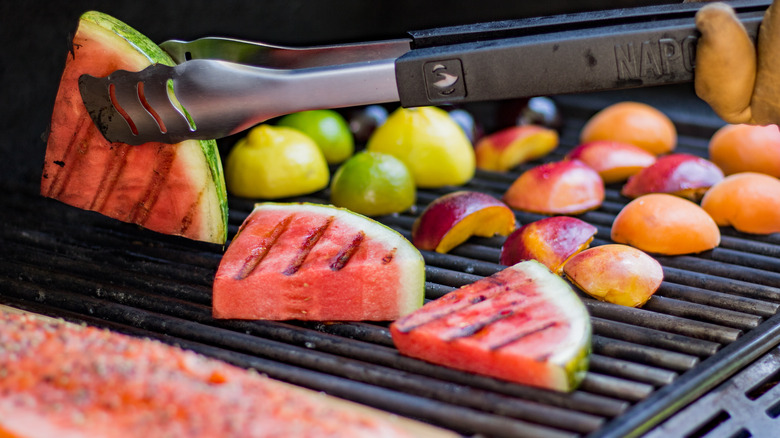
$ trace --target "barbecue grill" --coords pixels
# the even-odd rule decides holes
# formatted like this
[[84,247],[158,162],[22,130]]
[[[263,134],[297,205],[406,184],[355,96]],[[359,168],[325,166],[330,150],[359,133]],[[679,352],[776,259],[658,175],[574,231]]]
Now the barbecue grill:
[[[640,310],[607,304],[583,296],[594,325],[592,364],[581,388],[570,394],[555,393],[450,370],[398,355],[384,323],[321,323],[215,320],[211,318],[211,285],[224,248],[151,232],[39,196],[38,188],[39,169],[45,145],[30,132],[45,130],[62,61],[65,34],[60,34],[63,44],[50,51],[57,67],[34,76],[44,82],[15,90],[33,122],[19,123],[3,145],[7,171],[0,185],[0,220],[3,224],[0,256],[0,304],[175,344],[296,384],[449,429],[466,436],[618,437],[645,434],[649,437],[771,436],[780,410],[780,332],[780,235],[750,236],[724,227],[721,246],[703,254],[657,258],[664,267],[665,281],[654,297]],[[560,147],[543,161],[557,160],[577,144],[580,128],[594,112],[617,100],[641,100],[668,113],[678,128],[678,151],[706,157],[708,138],[723,124],[693,93],[690,83],[648,89],[555,96],[563,117]],[[426,253],[426,299],[432,299],[502,269],[497,260],[503,238],[473,238],[448,254]],[[612,219],[629,200],[620,195],[618,186],[609,186],[602,208],[579,216],[599,229],[593,245],[608,244]],[[466,188],[499,196],[530,163],[507,173],[479,172]],[[417,205],[410,213],[377,218],[409,238],[413,220],[427,203],[456,187],[419,191]],[[229,238],[252,209],[255,200],[230,197]],[[489,126],[498,118],[503,102],[484,102],[466,107]],[[24,73],[2,64],[5,87]],[[327,203],[328,191],[292,200]],[[543,216],[517,211],[518,222],[525,224]],[[5,107],[4,123],[20,121],[13,108]],[[82,8],[53,22],[69,19],[74,23]],[[236,138],[226,138],[219,145],[226,152]],[[105,10],[131,23],[119,11]],[[174,35],[153,36],[157,41]]]

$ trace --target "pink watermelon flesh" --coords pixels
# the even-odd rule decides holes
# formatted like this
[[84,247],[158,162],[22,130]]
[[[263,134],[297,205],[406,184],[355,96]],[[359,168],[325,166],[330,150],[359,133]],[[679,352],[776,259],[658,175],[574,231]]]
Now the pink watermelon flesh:
[[216,318],[283,320],[293,319],[327,321],[393,320],[421,307],[424,293],[424,263],[421,255],[403,236],[379,223],[339,208],[309,204],[262,203],[246,219],[225,253],[218,269],[213,286],[213,313]]
[[427,304],[417,311],[392,323],[390,328],[394,343],[402,354],[461,370],[485,375],[523,384],[562,391],[570,391],[577,387],[584,375],[588,363],[591,329],[589,317],[582,302],[567,283],[536,261],[527,261],[512,266],[493,275],[461,288]]
[[108,142],[93,123],[82,102],[78,88],[78,77],[85,73],[100,77],[119,69],[138,71],[154,62],[172,62],[162,51],[135,31],[111,17],[95,12],[88,12],[83,15],[73,41],[73,51],[68,56],[55,102],[48,139],[41,185],[41,194],[81,209],[92,210],[122,221],[134,223],[155,231],[216,243],[224,243],[226,239],[227,206],[221,165],[215,142],[188,141],[173,145],[150,143],[139,146]]

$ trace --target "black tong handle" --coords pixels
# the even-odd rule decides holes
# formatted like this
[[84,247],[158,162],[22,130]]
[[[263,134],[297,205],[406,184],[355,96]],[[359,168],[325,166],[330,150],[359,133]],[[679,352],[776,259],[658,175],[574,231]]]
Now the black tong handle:
[[[567,15],[545,18],[499,22],[482,25],[445,28],[412,33],[414,48],[396,61],[396,77],[401,105],[407,107],[608,90],[688,82],[693,79],[696,43],[699,35],[694,23],[694,16],[700,5],[690,3],[672,5]],[[755,37],[769,1],[763,0],[732,4],[749,33]]]

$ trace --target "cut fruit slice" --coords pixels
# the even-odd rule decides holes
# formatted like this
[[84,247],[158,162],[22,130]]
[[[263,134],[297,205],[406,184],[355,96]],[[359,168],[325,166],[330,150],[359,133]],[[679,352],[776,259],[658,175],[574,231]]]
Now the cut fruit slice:
[[425,288],[425,270],[422,255],[405,237],[380,223],[342,208],[304,203],[262,203],[257,205],[242,225],[220,263],[213,286],[213,314],[217,318],[281,320],[293,319],[327,321],[394,320],[422,306]]
[[497,234],[505,236],[512,232],[515,228],[516,220],[513,211],[505,204],[499,200],[485,193],[470,191],[457,191],[439,197],[430,203],[413,225],[412,232],[413,244],[420,249],[446,253],[475,235],[483,237],[491,237]]
[[93,327],[69,323],[54,319],[6,312],[0,307],[0,437],[48,438],[103,437],[183,437],[194,438],[275,436],[280,437],[404,437],[421,436],[444,437],[455,436],[449,432],[310,390],[295,386],[207,357],[153,340],[137,338]]
[[82,14],[73,42],[73,48],[67,59],[54,105],[41,182],[41,194],[81,209],[92,210],[121,221],[133,223],[155,231],[215,243],[224,243],[227,236],[227,201],[222,166],[215,141],[187,141],[174,145],[151,143],[138,146],[108,142],[93,123],[81,99],[77,79],[83,74],[105,76],[117,69],[138,71],[154,63],[174,65],[169,56],[147,38],[125,24],[107,15],[93,11]]
[[516,264],[493,275],[461,288],[425,305],[419,310],[391,324],[390,329],[395,345],[402,354],[449,367],[529,385],[561,391],[572,391],[579,385],[588,367],[592,332],[589,315],[583,303],[568,283],[537,261],[532,260]]

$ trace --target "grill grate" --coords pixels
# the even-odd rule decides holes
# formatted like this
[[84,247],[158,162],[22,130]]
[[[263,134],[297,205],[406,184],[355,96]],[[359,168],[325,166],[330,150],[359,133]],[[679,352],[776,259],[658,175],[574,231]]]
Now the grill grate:
[[[699,256],[657,257],[664,267],[665,281],[655,297],[642,309],[620,307],[584,298],[594,325],[592,366],[580,389],[571,394],[561,394],[502,382],[447,369],[400,356],[394,348],[385,323],[328,323],[213,320],[210,315],[211,283],[224,248],[157,234],[42,198],[25,187],[6,187],[1,196],[2,244],[0,250],[0,303],[75,321],[82,321],[136,335],[153,337],[257,370],[280,379],[444,427],[465,435],[570,437],[583,436],[620,436],[641,431],[645,424],[683,407],[780,342],[780,327],[776,315],[780,302],[780,236],[747,236],[725,228],[721,247]],[[447,255],[426,252],[427,298],[432,300],[455,288],[497,271],[501,238],[473,238]],[[594,245],[607,243],[611,221],[627,200],[619,195],[619,187],[609,187],[603,207],[580,217],[599,228]],[[577,142],[576,134],[593,109],[562,99],[567,121],[561,136],[562,146],[550,160],[557,159]],[[679,150],[704,156],[712,127],[675,120],[681,132]],[[500,196],[517,175],[530,165],[506,174],[479,172],[468,188]],[[230,199],[230,236],[252,209],[252,200]],[[379,218],[409,238],[415,213]],[[420,192],[416,212],[450,188]],[[540,219],[541,215],[517,212],[520,224]],[[325,202],[328,191],[297,200]],[[587,105],[601,105],[591,98]]]

